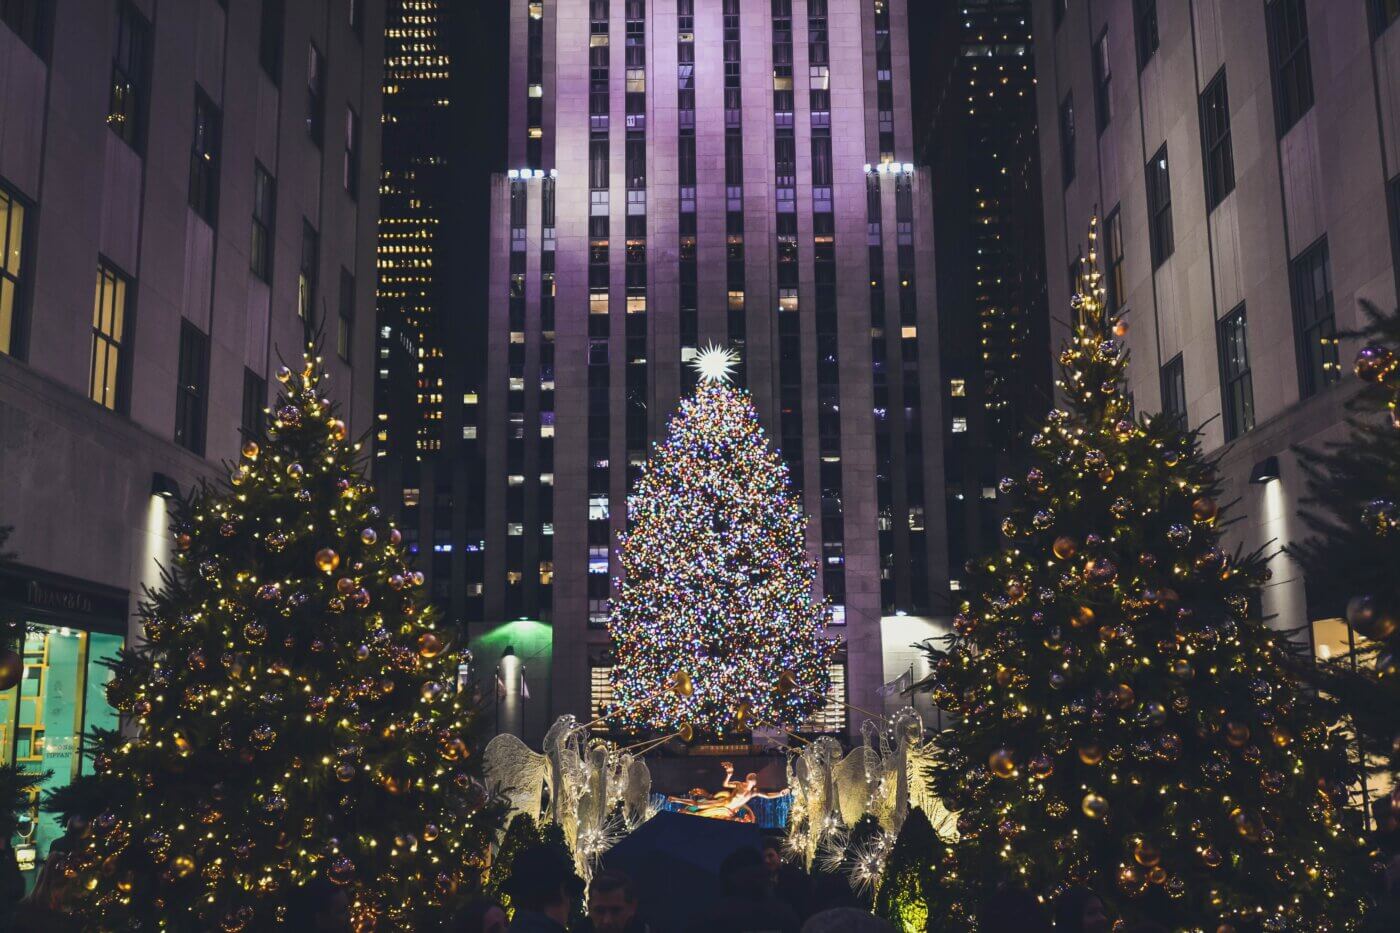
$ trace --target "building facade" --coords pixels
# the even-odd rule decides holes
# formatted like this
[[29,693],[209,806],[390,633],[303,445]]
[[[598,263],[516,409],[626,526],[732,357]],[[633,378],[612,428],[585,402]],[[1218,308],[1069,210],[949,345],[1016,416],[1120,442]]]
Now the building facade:
[[[509,5],[508,172],[493,181],[487,368],[477,423],[484,461],[483,622],[473,632],[481,666],[493,665],[508,646],[523,663],[533,702],[524,704],[527,733],[563,712],[585,716],[603,700],[610,660],[606,622],[616,574],[615,533],[625,525],[627,491],[694,377],[686,363],[708,344],[734,347],[743,359],[736,379],[753,393],[765,428],[785,458],[809,515],[809,549],[846,650],[835,678],[844,700],[867,710],[881,709],[880,684],[905,671],[908,645],[926,633],[913,622],[947,606],[939,375],[929,175],[914,165],[906,4],[903,0],[536,0]],[[842,731],[859,723],[834,702],[814,728]]]
[[[378,4],[127,0],[88,0],[60,5],[41,0],[0,4],[0,478],[0,525],[14,526],[7,547],[18,559],[0,568],[0,612],[29,621],[22,685],[0,694],[0,760],[42,765],[53,772],[49,787],[69,782],[82,768],[77,739],[83,729],[116,723],[101,691],[107,673],[99,663],[134,635],[133,620],[142,585],[158,583],[157,562],[169,559],[165,496],[219,472],[247,436],[259,434],[280,358],[299,362],[308,331],[321,333],[330,389],[354,432],[370,430],[376,183],[379,143],[382,13]],[[16,846],[24,861],[43,854],[56,823],[26,822]]]
[[[1364,324],[1360,301],[1395,307],[1400,224],[1400,9],[1389,2],[1296,0],[1166,2],[1162,0],[1034,0],[1050,299],[1057,308],[1068,300],[1077,258],[1087,249],[1086,224],[1094,212],[1102,218],[1097,250],[1111,303],[1129,324],[1133,396],[1140,410],[1173,414],[1202,429],[1205,450],[1218,456],[1238,518],[1230,533],[1241,546],[1273,551],[1306,534],[1297,509],[1305,490],[1292,447],[1318,444],[1340,431],[1345,401],[1357,385],[1350,366],[1357,342],[1339,336]],[[1345,627],[1331,621],[1339,607],[1318,605],[1287,556],[1274,556],[1261,610],[1286,628],[1310,623],[1319,655],[1344,650]]]
[[950,582],[956,587],[968,560],[1000,545],[998,478],[1025,471],[1019,460],[1028,426],[1037,425],[1052,403],[1048,327],[1035,89],[1035,62],[1029,0],[974,0],[962,3],[924,4],[918,31],[929,51],[918,99],[923,159],[938,179],[934,199],[941,366],[944,378],[946,499]]

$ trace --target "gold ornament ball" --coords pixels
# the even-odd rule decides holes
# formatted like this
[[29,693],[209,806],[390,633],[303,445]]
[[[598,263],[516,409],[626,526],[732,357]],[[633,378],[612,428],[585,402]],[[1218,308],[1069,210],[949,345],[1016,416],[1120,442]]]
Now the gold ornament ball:
[[390,529],[390,535],[389,540],[392,545],[397,546],[402,542],[402,535],[400,530],[396,527]]
[[1072,610],[1071,621],[1072,626],[1076,628],[1083,628],[1092,624],[1095,617],[1094,611],[1089,606],[1080,604]]
[[692,695],[693,691],[693,684],[689,673],[685,671],[677,671],[671,678],[667,687],[678,697],[688,697]]
[[347,857],[341,856],[331,862],[327,870],[327,876],[329,880],[338,885],[348,884],[353,878],[355,873],[355,866],[352,860]]
[[378,541],[378,535],[374,528],[370,527],[366,527],[361,531],[360,536],[362,543],[367,546],[372,546]]
[[329,574],[335,571],[338,567],[340,563],[340,556],[334,549],[327,547],[319,550],[315,556],[315,562],[317,567],[323,572]]
[[346,440],[347,434],[347,428],[344,422],[338,419],[334,419],[330,422],[329,429],[331,438],[338,442]]
[[1109,809],[1108,801],[1103,797],[1092,792],[1088,792],[1082,799],[1081,808],[1084,815],[1092,819],[1099,820],[1105,819],[1108,815]]
[[425,579],[424,574],[420,571],[414,571],[411,576],[411,580],[414,587],[421,587],[423,584]]
[[440,654],[446,645],[443,640],[436,632],[425,632],[419,636],[417,643],[419,654],[425,658],[433,658]]
[[1077,552],[1078,547],[1074,539],[1068,536],[1059,536],[1054,541],[1052,547],[1052,551],[1057,558],[1063,560],[1067,560],[1073,557]]
[[1150,867],[1158,866],[1161,858],[1160,849],[1149,841],[1142,840],[1134,848],[1134,858],[1141,866]]
[[1218,505],[1211,497],[1202,496],[1195,499],[1191,504],[1192,514],[1195,521],[1202,523],[1211,523],[1216,519],[1219,510]]
[[256,441],[250,439],[244,442],[241,449],[242,455],[246,458],[252,460],[258,457],[260,448]]
[[284,365],[277,368],[276,377],[279,382],[285,384],[291,381],[293,374],[291,369]]
[[1001,747],[992,752],[988,761],[990,770],[993,775],[1002,779],[1009,779],[1015,776],[1017,768],[1015,755],[1012,749],[1005,747]]
[[1225,737],[1228,744],[1237,748],[1241,747],[1249,741],[1251,732],[1247,724],[1236,721],[1228,721],[1225,726]]
[[1078,751],[1078,755],[1082,763],[1091,766],[1096,766],[1102,762],[1104,757],[1104,752],[1101,745],[1091,743],[1079,747]]

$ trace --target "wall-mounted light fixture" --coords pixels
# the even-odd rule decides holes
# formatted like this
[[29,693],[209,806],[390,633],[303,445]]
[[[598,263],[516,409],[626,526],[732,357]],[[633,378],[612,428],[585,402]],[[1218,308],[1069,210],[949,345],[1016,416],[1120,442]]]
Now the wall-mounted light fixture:
[[151,495],[171,500],[179,495],[179,487],[175,480],[167,475],[158,471],[153,473],[151,487]]
[[1280,479],[1279,461],[1277,456],[1270,456],[1255,463],[1251,470],[1249,482],[1253,484],[1265,484]]

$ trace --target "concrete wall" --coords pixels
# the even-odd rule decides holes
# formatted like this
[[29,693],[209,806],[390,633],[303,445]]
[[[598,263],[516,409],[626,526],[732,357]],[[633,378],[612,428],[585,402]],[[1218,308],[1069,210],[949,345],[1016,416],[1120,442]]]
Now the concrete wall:
[[[370,425],[382,30],[381,5],[366,3],[362,37],[352,32],[342,4],[290,4],[283,28],[280,90],[259,66],[260,4],[136,1],[152,27],[145,143],[134,150],[106,126],[118,4],[85,0],[64,6],[40,55],[0,25],[0,180],[29,202],[24,313],[29,340],[17,355],[0,355],[0,523],[16,526],[10,545],[32,567],[138,593],[162,550],[163,517],[152,506],[152,474],[160,471],[186,487],[238,453],[245,367],[267,378],[282,356],[299,362],[303,339],[296,303],[303,217],[320,232],[317,315],[325,314],[330,394],[341,402],[353,432]],[[93,301],[100,256],[132,279],[125,342],[126,404],[113,411],[88,401]],[[195,323],[210,339],[206,449],[201,457],[174,443],[180,321]],[[217,223],[209,225],[187,203],[195,87],[200,87],[222,111]],[[271,286],[250,271],[254,159],[278,179]],[[312,145],[305,128],[307,43],[314,42],[327,59],[324,147]],[[361,118],[358,201],[341,185],[345,106]],[[342,267],[355,275],[353,344],[347,361],[334,352]]]

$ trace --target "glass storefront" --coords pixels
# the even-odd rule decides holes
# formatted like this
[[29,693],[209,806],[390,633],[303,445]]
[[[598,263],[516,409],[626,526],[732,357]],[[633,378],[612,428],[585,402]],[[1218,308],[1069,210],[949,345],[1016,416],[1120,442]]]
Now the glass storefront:
[[[0,761],[17,764],[29,770],[50,772],[39,793],[64,786],[92,766],[81,754],[81,737],[94,728],[115,729],[118,725],[117,713],[106,703],[105,688],[111,673],[101,662],[114,658],[125,641],[120,635],[28,620],[28,629],[23,648],[23,675],[18,685],[0,694]],[[13,842],[29,886],[33,883],[37,859],[42,859],[53,841],[64,832],[54,816],[38,811],[38,797],[28,814],[21,814],[20,828]]]

